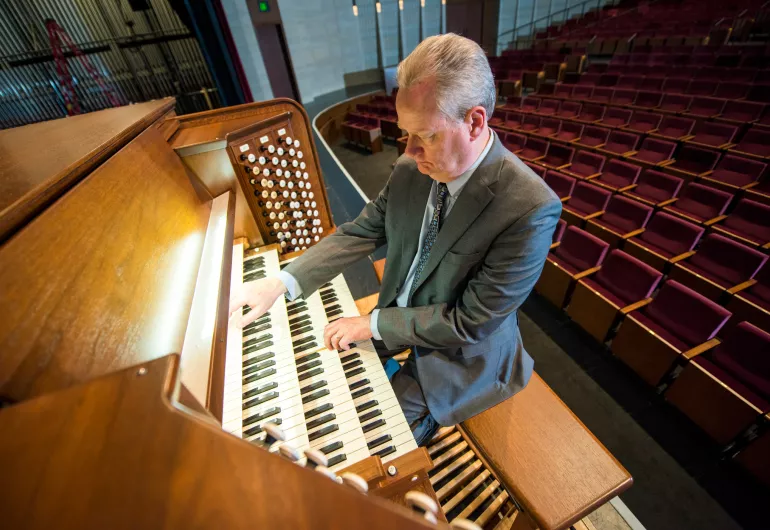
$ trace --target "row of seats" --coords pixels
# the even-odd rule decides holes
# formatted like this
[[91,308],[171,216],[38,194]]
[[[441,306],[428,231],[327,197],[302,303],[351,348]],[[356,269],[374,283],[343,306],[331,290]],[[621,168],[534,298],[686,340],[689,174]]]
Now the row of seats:
[[[604,73],[593,73],[588,71],[580,76],[577,83],[593,86],[615,87],[615,86],[635,88],[633,84],[633,78],[628,80],[628,76],[645,76],[650,84],[649,90],[664,90],[664,80],[673,79],[690,79],[694,81],[707,81],[720,82],[725,81],[747,83],[765,83],[770,82],[770,71],[765,69],[751,68],[704,67],[669,65],[665,67],[651,66],[652,72],[642,72],[634,66],[627,69],[623,68],[617,71],[611,67]],[[659,84],[655,84],[654,79],[660,79]]]
[[366,116],[358,113],[352,112],[347,115],[341,126],[342,133],[347,142],[369,149],[373,153],[381,152],[383,148],[382,143],[382,135],[378,118]]
[[389,101],[385,104],[381,103],[362,104],[356,105],[356,113],[363,116],[377,120],[377,123],[380,128],[383,137],[395,140],[402,136],[402,132],[398,124],[398,119],[394,104]]
[[597,64],[598,68],[604,67],[603,71],[612,66],[669,66],[673,65],[682,66],[716,67],[727,66],[747,68],[767,68],[770,64],[767,55],[768,51],[765,46],[744,47],[749,51],[736,53],[732,50],[724,52],[707,47],[701,47],[693,49],[665,51],[645,51],[613,55],[609,63]]

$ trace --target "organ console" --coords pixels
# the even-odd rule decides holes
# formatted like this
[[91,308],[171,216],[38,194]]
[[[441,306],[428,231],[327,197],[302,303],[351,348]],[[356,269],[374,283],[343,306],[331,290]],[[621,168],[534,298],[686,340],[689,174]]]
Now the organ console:
[[[319,527],[420,528],[445,527],[448,513],[454,528],[495,527],[566,528],[599,502],[593,490],[551,519],[540,516],[540,505],[522,488],[513,499],[510,473],[499,474],[477,449],[485,442],[461,427],[438,435],[430,449],[418,448],[370,340],[344,352],[328,351],[321,340],[325,324],[359,312],[343,275],[300,301],[278,300],[269,312],[241,330],[228,319],[229,294],[244,282],[277,273],[285,264],[335,229],[308,118],[299,104],[284,98],[183,116],[173,114],[173,100],[166,99],[0,132],[0,190],[0,398],[11,405],[0,409],[0,512],[10,528],[36,528],[55,524],[58,528]],[[595,476],[602,501],[630,485],[630,478],[603,448],[592,452],[590,469],[599,474],[604,465],[615,471],[608,486]],[[557,398],[541,392],[535,399],[566,409]],[[45,161],[34,155],[39,146],[53,146]],[[586,430],[569,414],[560,420]],[[533,506],[529,515],[517,517],[523,506]]]

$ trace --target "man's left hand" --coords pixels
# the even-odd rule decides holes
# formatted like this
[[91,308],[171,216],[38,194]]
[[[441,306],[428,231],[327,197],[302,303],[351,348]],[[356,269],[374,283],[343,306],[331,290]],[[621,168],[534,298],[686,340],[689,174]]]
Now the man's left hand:
[[327,349],[334,350],[348,350],[354,343],[372,338],[370,323],[371,315],[346,318],[341,318],[326,326],[324,333],[324,342]]

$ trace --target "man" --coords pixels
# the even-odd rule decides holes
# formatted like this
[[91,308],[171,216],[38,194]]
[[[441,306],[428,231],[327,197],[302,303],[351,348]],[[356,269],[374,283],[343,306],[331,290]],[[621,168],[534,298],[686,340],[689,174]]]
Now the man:
[[409,133],[406,155],[398,159],[387,185],[353,222],[347,223],[285,268],[278,277],[249,282],[232,301],[231,312],[248,303],[253,309],[240,320],[242,326],[262,315],[284,293],[291,299],[313,292],[353,263],[387,243],[387,259],[377,308],[370,315],[340,319],[328,325],[323,336],[327,348],[342,350],[359,341],[372,339],[383,357],[411,346],[413,353],[391,382],[418,444],[425,445],[440,426],[456,424],[512,396],[528,383],[534,363],[523,347],[516,312],[534,286],[542,270],[561,209],[559,198],[524,164],[507,150],[487,124],[496,100],[494,80],[484,52],[474,41],[452,34],[427,38],[399,66],[396,105],[400,126]]

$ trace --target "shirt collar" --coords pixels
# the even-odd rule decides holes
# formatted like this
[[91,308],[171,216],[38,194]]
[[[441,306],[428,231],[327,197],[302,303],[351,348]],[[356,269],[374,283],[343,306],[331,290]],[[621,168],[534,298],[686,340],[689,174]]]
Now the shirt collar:
[[478,167],[489,152],[494,141],[495,132],[490,128],[490,135],[484,149],[474,163],[463,173],[457,178],[447,183],[448,193],[454,198],[459,194],[474,172]]

